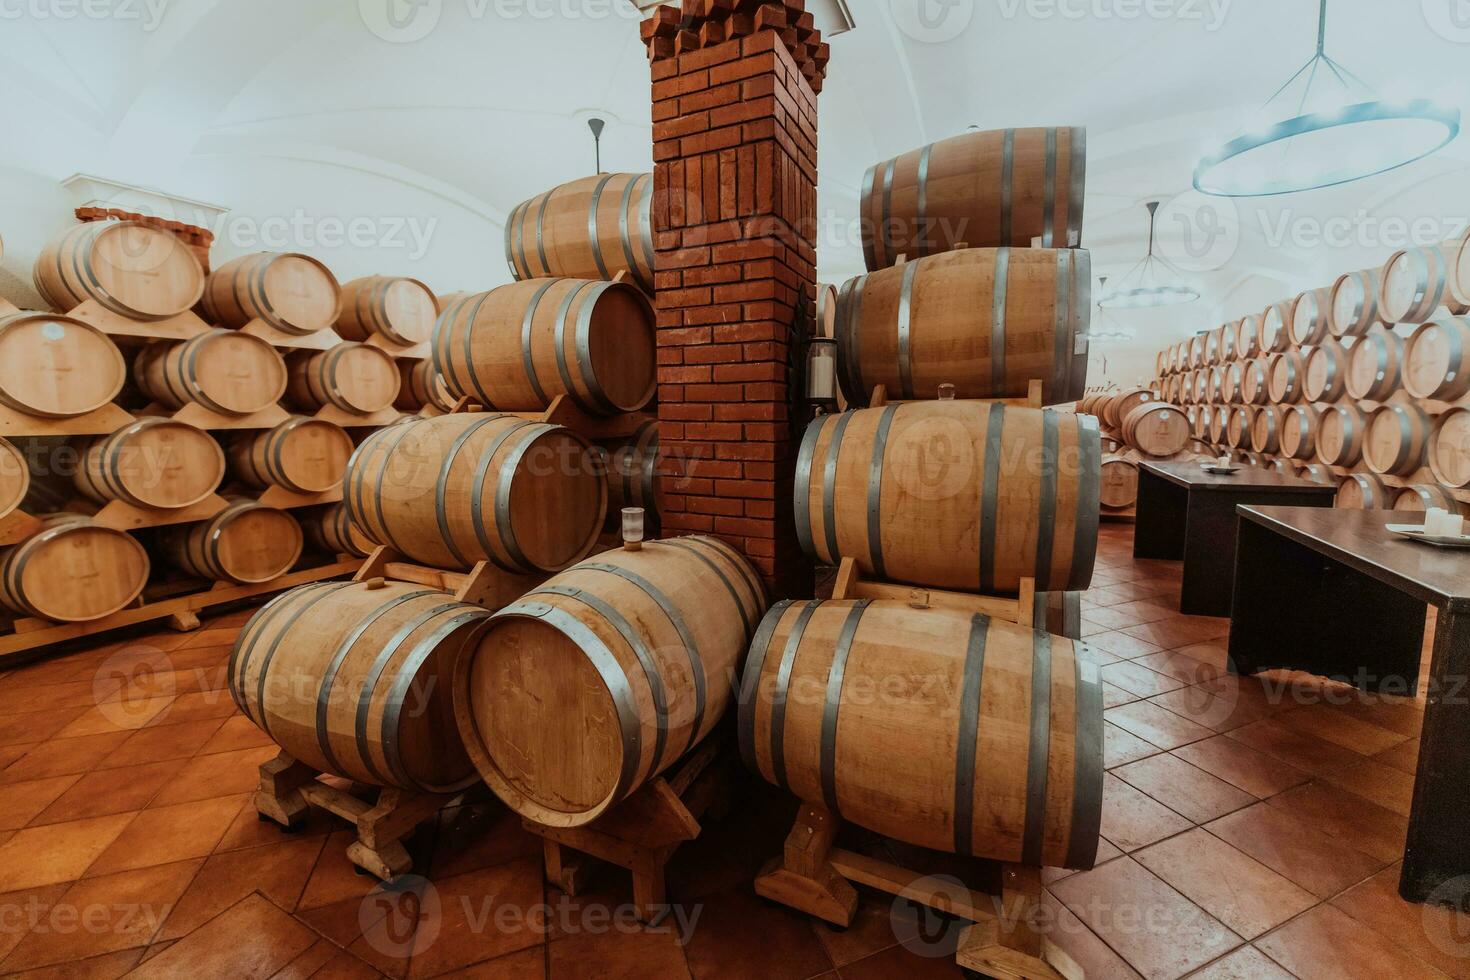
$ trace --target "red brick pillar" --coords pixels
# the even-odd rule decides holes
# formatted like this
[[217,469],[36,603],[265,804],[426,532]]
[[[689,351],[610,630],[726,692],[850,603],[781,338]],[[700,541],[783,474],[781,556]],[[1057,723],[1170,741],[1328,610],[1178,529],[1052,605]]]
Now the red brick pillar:
[[688,0],[683,11],[664,6],[644,26],[652,63],[654,186],[661,489],[659,507],[667,534],[709,532],[733,544],[759,568],[776,596],[810,594],[810,571],[796,543],[791,503],[796,447],[793,431],[794,361],[805,353],[798,335],[809,328],[815,283],[816,173],[816,101],[828,52],[798,1],[761,5],[742,0]]

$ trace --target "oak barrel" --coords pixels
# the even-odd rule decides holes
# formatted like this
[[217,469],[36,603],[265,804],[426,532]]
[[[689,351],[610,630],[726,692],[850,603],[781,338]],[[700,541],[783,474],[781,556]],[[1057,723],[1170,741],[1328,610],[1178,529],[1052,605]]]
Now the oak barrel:
[[1241,363],[1240,400],[1247,404],[1264,405],[1269,401],[1268,375],[1266,358],[1258,357]]
[[1345,509],[1378,510],[1392,509],[1394,493],[1377,475],[1363,473],[1352,473],[1341,479],[1335,499],[1335,507]]
[[1216,445],[1225,445],[1231,415],[1236,406],[1232,405],[1220,405],[1215,410],[1209,422],[1209,441]]
[[1470,392],[1470,321],[1463,318],[1450,318],[1424,323],[1417,328],[1405,344],[1402,377],[1403,388],[1416,398],[1455,401]]
[[1288,405],[1283,412],[1279,441],[1282,453],[1296,460],[1311,460],[1315,456],[1317,449],[1317,435],[1320,425],[1321,413],[1317,406],[1307,403]]
[[26,497],[31,483],[31,473],[24,453],[10,441],[0,438],[0,518],[7,516],[17,508]]
[[207,318],[223,326],[240,329],[257,320],[290,335],[308,335],[332,327],[341,308],[341,287],[332,272],[318,260],[302,254],[262,252],[236,258],[214,269],[209,275],[202,298],[202,307]]
[[135,221],[98,221],[77,225],[41,249],[33,268],[36,289],[55,310],[66,312],[89,300],[120,316],[141,321],[162,320],[187,311],[201,298],[206,276],[197,256],[170,231]]
[[156,341],[144,347],[135,360],[134,375],[138,387],[150,398],[166,408],[177,409],[192,402],[221,415],[247,415],[274,405],[287,388],[287,369],[281,354],[265,340],[232,329],[215,329],[183,342]]
[[1210,427],[1215,409],[1211,406],[1205,406],[1199,406],[1193,420],[1192,433],[1196,440],[1208,440]]
[[352,520],[369,537],[431,567],[467,569],[484,558],[511,572],[559,571],[588,555],[604,522],[608,488],[590,443],[565,427],[492,413],[467,413],[406,420],[373,433],[360,446],[347,467],[345,499]]
[[635,507],[644,509],[646,526],[651,534],[656,536],[660,523],[657,505],[659,433],[659,422],[655,419],[647,419],[627,438],[598,440],[595,445],[602,458],[608,486],[607,525],[617,527],[620,521],[620,513],[623,508]]
[[[1083,644],[971,613],[883,600],[780,602],[765,616],[741,675],[739,731],[742,756],[749,768],[808,803],[822,806],[843,820],[921,847],[1028,865],[1083,869],[1093,867],[1098,849],[1103,787],[1103,693],[1096,659]],[[925,679],[897,688],[889,682],[895,677]]]
[[1235,355],[1238,360],[1246,360],[1256,357],[1261,351],[1260,347],[1261,335],[1261,322],[1262,318],[1260,314],[1253,314],[1242,318],[1236,325],[1236,336]]
[[1290,324],[1290,339],[1298,346],[1315,345],[1330,336],[1329,314],[1331,298],[1331,288],[1324,287],[1303,292],[1296,297],[1292,304]]
[[1205,336],[1205,366],[1216,365],[1223,361],[1220,350],[1220,339],[1222,331],[1218,328],[1207,332]]
[[295,416],[271,429],[237,434],[229,445],[227,456],[233,476],[249,486],[260,490],[274,485],[295,493],[312,494],[328,491],[340,485],[354,448],[351,438],[344,429],[332,422],[303,416]]
[[489,615],[483,608],[454,600],[450,594],[412,584],[375,580],[363,583],[315,583],[286,592],[260,609],[242,628],[229,659],[227,675],[232,697],[245,715],[293,758],[312,768],[363,783],[437,793],[456,793],[477,781],[474,770],[455,730],[450,682],[455,661],[470,644]]
[[649,403],[655,391],[655,315],[647,296],[627,283],[562,278],[517,282],[463,299],[443,314],[434,333],[434,365],[456,397],[469,396],[492,411],[544,411],[557,395],[566,395],[587,414],[604,416],[636,411]]
[[1296,349],[1273,355],[1267,361],[1267,383],[1268,395],[1271,401],[1280,404],[1297,402],[1302,398],[1305,382],[1307,356],[1300,350]]
[[1329,331],[1334,337],[1361,336],[1367,333],[1380,319],[1378,302],[1381,282],[1380,269],[1370,269],[1345,274],[1338,277],[1329,291]]
[[986,593],[1015,593],[1022,577],[1035,577],[1039,591],[1085,589],[1092,576],[1097,540],[1101,446],[1096,420],[1091,416],[970,401],[911,402],[824,416],[810,424],[801,444],[794,493],[797,535],[807,555],[824,564],[837,565],[842,557],[853,557],[864,572],[882,579]]
[[378,546],[352,522],[344,503],[335,503],[301,516],[301,526],[306,540],[315,550],[332,555],[343,554],[355,557],[366,557]]
[[1102,457],[1100,461],[1100,505],[1116,509],[1131,507],[1136,503],[1139,476],[1137,455],[1110,454]]
[[289,512],[266,506],[252,499],[235,498],[221,512],[208,520],[164,529],[159,538],[159,550],[175,565],[190,575],[210,580],[247,584],[267,582],[288,572],[300,557],[303,547],[303,533],[297,521]]
[[1269,305],[1260,316],[1258,344],[1260,353],[1265,354],[1281,352],[1287,349],[1291,342],[1290,331],[1293,300],[1283,300]]
[[150,567],[148,556],[141,545],[127,532],[94,524],[89,517],[69,513],[44,516],[42,530],[18,545],[0,551],[0,603],[17,613],[58,622],[88,622],[107,617],[129,605],[140,594],[147,583]]
[[1458,316],[1467,312],[1467,307],[1458,300],[1452,288],[1456,258],[1447,247],[1436,245],[1397,251],[1385,263],[1380,277],[1379,310],[1383,321],[1390,324],[1405,323],[1417,324],[1427,322],[1442,307],[1448,307],[1452,314]]
[[1140,406],[1154,402],[1157,396],[1148,388],[1138,387],[1114,393],[1103,407],[1101,414],[1102,421],[1112,430],[1120,429],[1125,418]]
[[563,277],[610,280],[626,270],[635,284],[651,296],[654,286],[654,254],[651,214],[653,174],[612,173],[585,177],[563,184],[515,206],[505,225],[505,254],[515,280]]
[[1274,404],[1258,408],[1252,421],[1249,442],[1252,449],[1257,453],[1274,454],[1280,450],[1280,439],[1283,427],[1282,409]]
[[1384,474],[1408,475],[1419,469],[1423,464],[1432,426],[1430,418],[1417,405],[1389,404],[1378,408],[1369,418],[1363,445],[1363,457],[1374,472]]
[[1399,490],[1394,498],[1392,509],[1397,511],[1416,512],[1424,512],[1431,508],[1446,510],[1450,513],[1464,515],[1467,511],[1466,505],[1461,502],[1446,488],[1438,484],[1415,484],[1406,486]]
[[1314,402],[1333,402],[1341,398],[1346,391],[1346,378],[1349,366],[1349,352],[1344,346],[1333,340],[1326,340],[1311,350],[1306,359],[1306,370],[1303,382],[1303,392],[1307,400]]
[[1324,406],[1318,427],[1316,444],[1319,460],[1331,466],[1352,466],[1361,459],[1368,420],[1362,410],[1352,401]]
[[1448,486],[1458,488],[1470,487],[1470,409],[1455,406],[1438,417],[1430,438],[1427,454],[1427,464],[1438,481]]
[[0,402],[25,414],[46,418],[63,418],[84,415],[110,402],[122,389],[127,377],[125,360],[112,339],[88,323],[62,315],[28,311],[0,314]]
[[137,420],[104,437],[93,440],[83,451],[74,482],[79,492],[101,505],[116,499],[140,508],[161,509],[185,508],[206,498],[218,488],[225,475],[225,456],[219,444],[207,432],[192,425],[155,415]]
[[1383,401],[1399,389],[1404,352],[1404,340],[1389,329],[1373,329],[1359,339],[1349,354],[1345,382],[1348,393],[1356,399]]
[[393,357],[378,347],[348,341],[321,352],[301,351],[293,353],[287,362],[288,376],[286,394],[294,406],[305,411],[314,412],[329,405],[350,414],[369,415],[392,406],[398,395],[401,381],[398,365]]
[[1121,429],[1125,442],[1150,456],[1158,457],[1172,456],[1184,450],[1192,436],[1192,426],[1185,413],[1175,406],[1164,402],[1151,402],[1137,406],[1124,418]]
[[1245,362],[1235,361],[1224,366],[1219,389],[1219,402],[1226,404],[1236,404],[1242,400],[1244,369]]
[[405,411],[419,411],[429,407],[441,412],[453,411],[457,401],[444,379],[435,369],[432,360],[405,360],[398,360],[401,384],[395,406]]
[[416,279],[388,276],[369,276],[346,282],[341,289],[341,308],[336,320],[336,332],[347,341],[364,342],[376,336],[401,348],[429,341],[440,311],[437,298],[426,285]]
[[1254,421],[1259,410],[1255,406],[1243,405],[1231,406],[1227,419],[1225,434],[1228,446],[1238,449],[1248,449],[1251,444]]
[[644,543],[640,551],[607,551],[562,572],[495,614],[476,645],[466,651],[453,676],[458,730],[483,779],[510,808],[536,823],[559,827],[586,825],[679,759],[711,732],[730,704],[734,678],[767,602],[756,572],[730,546],[708,537],[694,536]]

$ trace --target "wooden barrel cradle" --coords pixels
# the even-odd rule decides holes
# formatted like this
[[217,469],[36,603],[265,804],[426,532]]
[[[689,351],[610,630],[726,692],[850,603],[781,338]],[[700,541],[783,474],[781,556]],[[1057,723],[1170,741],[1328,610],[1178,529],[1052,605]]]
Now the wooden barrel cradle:
[[201,301],[206,317],[216,324],[239,329],[257,319],[286,334],[305,336],[333,326],[341,307],[342,293],[338,280],[324,264],[304,254],[263,252],[236,258],[213,270],[209,275]]
[[328,554],[343,554],[355,557],[366,557],[378,546],[352,522],[345,504],[336,503],[302,516],[301,526],[306,542],[316,550]]
[[907,262],[846,281],[839,292],[837,325],[838,379],[850,404],[867,405],[874,387],[883,383],[892,399],[934,399],[940,384],[954,383],[957,398],[996,398],[1025,396],[1030,379],[1043,381],[1043,403],[1056,404],[1075,400],[1085,392],[1087,365],[1086,333],[1090,315],[1090,254],[1084,250],[1052,249],[970,248]]
[[1419,469],[1423,464],[1433,423],[1421,409],[1414,405],[1390,404],[1378,408],[1369,418],[1363,446],[1363,457],[1374,472],[1384,474],[1408,475]]
[[1190,441],[1192,426],[1185,413],[1175,406],[1164,402],[1152,402],[1135,407],[1124,420],[1121,429],[1125,442],[1150,456],[1157,457],[1171,456],[1183,451]]
[[143,509],[176,509],[186,507],[205,499],[217,489],[225,477],[225,458],[221,447],[209,433],[189,424],[154,415],[130,423],[110,435],[94,440],[84,449],[75,478],[76,488],[87,498],[102,505],[115,499]]
[[1250,448],[1255,418],[1260,410],[1253,406],[1239,405],[1231,407],[1226,426],[1226,441],[1230,447],[1239,449]]
[[1260,343],[1261,337],[1261,324],[1262,318],[1260,314],[1252,314],[1241,319],[1236,326],[1236,341],[1235,350],[1236,358],[1243,361],[1256,357],[1261,351]]
[[112,339],[91,325],[69,317],[46,313],[24,311],[0,315],[0,402],[27,415],[48,418],[64,418],[84,415],[110,402],[122,389],[127,377],[125,360]]
[[398,396],[401,378],[397,362],[391,355],[374,346],[351,342],[340,344],[322,352],[299,351],[292,354],[287,362],[288,376],[286,396],[298,409],[314,412],[329,405],[350,414],[370,415],[392,406]]
[[657,504],[659,435],[659,424],[655,418],[643,422],[627,439],[599,440],[595,446],[603,458],[608,488],[607,524],[612,528],[618,525],[622,508],[636,507],[645,510],[645,523],[652,535],[656,535],[660,526]]
[[303,549],[302,528],[288,511],[267,507],[249,498],[236,498],[210,520],[165,528],[158,538],[160,552],[184,572],[199,578],[243,584],[268,582],[288,572],[299,558]]
[[1033,622],[1037,627],[1054,636],[1077,640],[1081,639],[1081,593],[1077,591],[1060,592],[1036,592],[1033,607]]
[[1317,435],[1320,425],[1321,413],[1317,407],[1309,403],[1302,403],[1285,407],[1282,415],[1279,442],[1281,452],[1294,460],[1311,460],[1316,454]]
[[1402,374],[1403,388],[1416,398],[1455,401],[1470,392],[1470,321],[1460,317],[1422,323],[1405,344]]
[[655,257],[651,216],[653,174],[612,173],[582,178],[557,186],[514,207],[505,226],[505,254],[515,280],[562,277],[610,280],[625,270],[636,285],[649,295],[653,294]]
[[31,485],[31,473],[24,453],[10,441],[0,438],[0,518],[7,516],[19,506],[26,497]]
[[594,547],[606,511],[607,485],[590,444],[567,428],[494,413],[469,413],[407,420],[371,434],[359,447],[348,466],[344,496],[352,521],[368,536],[418,562],[439,568],[467,569],[485,558],[504,570],[523,573],[559,571],[581,559]]
[[337,333],[348,341],[363,342],[375,336],[402,348],[429,341],[440,311],[437,298],[426,285],[416,279],[387,276],[369,276],[350,281],[342,286],[340,312],[336,320]]
[[588,415],[607,416],[640,410],[653,398],[656,382],[655,314],[647,297],[630,284],[567,278],[517,282],[466,298],[443,314],[435,330],[433,346],[434,365],[455,397],[469,396],[490,410],[525,412],[545,410],[557,395],[565,395]]
[[1225,445],[1229,427],[1230,417],[1237,406],[1231,405],[1219,405],[1215,410],[1210,420],[1209,435],[1209,441],[1218,446]]
[[455,793],[475,783],[476,774],[455,730],[450,679],[456,660],[470,645],[490,613],[482,608],[455,600],[447,593],[410,584],[378,579],[363,583],[316,583],[288,591],[261,608],[242,628],[230,656],[227,673],[230,690],[241,711],[288,754],[312,768],[363,783],[437,793]]
[[859,222],[866,267],[871,272],[894,265],[901,254],[912,260],[962,247],[1031,247],[1036,239],[1043,248],[1073,248],[1081,244],[1086,157],[1085,127],[1035,128],[969,132],[933,143],[867,168],[860,194]]
[[1249,440],[1251,448],[1258,453],[1274,454],[1280,451],[1280,438],[1283,427],[1282,409],[1275,405],[1268,405],[1258,409],[1252,422]]
[[419,411],[431,406],[441,412],[448,412],[453,410],[458,400],[450,390],[444,378],[435,370],[432,360],[405,360],[398,360],[401,382],[398,396],[394,403],[395,407],[407,411]]
[[1090,416],[969,401],[911,402],[826,416],[809,425],[800,448],[794,494],[797,536],[808,556],[828,566],[852,556],[863,571],[880,579],[992,594],[1015,594],[1022,577],[1035,577],[1039,591],[1085,589],[1092,576],[1097,539],[1100,443],[1096,421]]
[[1470,308],[1458,300],[1452,288],[1456,257],[1444,246],[1426,246],[1396,252],[1384,264],[1380,279],[1379,312],[1385,323],[1404,323],[1419,324],[1429,321],[1441,307],[1448,307],[1451,314],[1458,316],[1470,312]]
[[1358,400],[1384,401],[1400,388],[1400,379],[1404,356],[1404,341],[1400,336],[1387,329],[1374,329],[1359,339],[1349,354],[1345,382],[1348,393]]
[[1258,357],[1242,363],[1240,371],[1241,375],[1239,390],[1240,400],[1246,404],[1263,405],[1269,401],[1269,395],[1267,363],[1265,357]]
[[481,776],[511,809],[537,823],[561,828],[588,824],[675,762],[712,731],[730,704],[734,679],[767,602],[755,570],[729,546],[708,537],[694,536],[644,543],[640,551],[612,550],[569,568],[494,615],[476,645],[466,650],[454,675],[454,696],[459,732]]
[[1441,483],[1454,488],[1470,487],[1470,410],[1463,407],[1454,407],[1439,416],[1432,431],[1427,452],[1427,464],[1437,480]]
[[1349,365],[1349,351],[1336,341],[1328,340],[1311,349],[1306,358],[1306,367],[1303,382],[1303,393],[1306,399],[1313,402],[1335,402],[1347,392],[1346,381]]
[[1431,508],[1436,508],[1464,516],[1470,509],[1443,486],[1436,484],[1413,484],[1400,489],[1394,498],[1392,510],[1423,513]]
[[1267,364],[1267,390],[1269,399],[1276,404],[1294,403],[1302,400],[1305,384],[1307,355],[1300,350],[1290,350],[1283,353],[1272,355]]
[[[1102,808],[1103,764],[1103,696],[1096,660],[1083,644],[958,610],[913,607],[895,600],[781,602],[768,613],[751,647],[741,682],[739,732],[746,767],[807,802],[825,808],[843,820],[921,847],[1028,865],[1084,869],[1095,864]],[[896,690],[883,679],[896,677],[931,679]],[[873,689],[894,693],[871,697]]]
[[1317,344],[1330,337],[1329,318],[1331,290],[1328,286],[1303,292],[1296,297],[1291,306],[1289,325],[1290,341],[1299,346],[1308,346]]
[[1380,269],[1370,269],[1345,274],[1339,277],[1330,289],[1328,312],[1329,331],[1333,337],[1362,336],[1381,321],[1379,310],[1379,296],[1381,281]]
[[1157,401],[1156,395],[1148,388],[1132,388],[1115,394],[1109,403],[1104,407],[1101,418],[1108,428],[1114,430],[1121,429],[1124,419],[1137,408]]
[[0,603],[17,613],[57,622],[88,622],[107,617],[135,601],[147,583],[150,567],[148,556],[141,545],[126,532],[97,525],[85,516],[67,513],[43,517],[41,531],[18,545],[0,551]]
[[166,408],[177,409],[194,402],[215,413],[236,416],[247,415],[274,405],[286,390],[287,370],[281,354],[264,339],[229,329],[216,329],[182,342],[157,341],[146,345],[136,358],[133,377],[145,395]]
[[1109,454],[1102,457],[1100,461],[1100,502],[1102,506],[1119,509],[1133,506],[1136,502],[1139,475],[1136,455]]
[[248,486],[259,489],[276,486],[294,493],[313,494],[329,491],[340,485],[354,448],[349,434],[335,423],[303,416],[295,416],[269,430],[239,433],[230,444],[227,455],[232,474]]
[[134,221],[102,221],[80,224],[43,247],[34,266],[35,288],[55,310],[66,312],[91,299],[110,312],[133,320],[150,321],[165,319],[187,311],[198,302],[204,290],[205,274],[196,255],[171,232]]
[[1290,331],[1294,300],[1285,300],[1270,304],[1260,316],[1259,325],[1258,347],[1262,354],[1277,353],[1286,350],[1291,342]]
[[1364,413],[1355,403],[1345,402],[1323,407],[1318,428],[1316,442],[1318,459],[1331,466],[1353,466],[1361,459],[1368,421]]
[[1352,473],[1341,479],[1335,499],[1335,507],[1342,509],[1375,510],[1385,510],[1392,509],[1395,491],[1390,488],[1376,475],[1364,473]]

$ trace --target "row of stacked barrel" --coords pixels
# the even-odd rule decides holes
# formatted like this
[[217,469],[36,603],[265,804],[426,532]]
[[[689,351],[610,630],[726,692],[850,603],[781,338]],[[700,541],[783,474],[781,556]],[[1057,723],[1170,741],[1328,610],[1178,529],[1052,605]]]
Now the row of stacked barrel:
[[1159,354],[1156,391],[1190,415],[1195,436],[1216,452],[1228,452],[1245,461],[1339,486],[1338,507],[1423,511],[1428,505],[1470,514],[1470,319],[1470,235],[1448,243],[1396,251],[1381,267],[1342,274],[1331,286],[1310,290],[1166,349]]
[[194,251],[157,222],[103,220],[79,224],[42,248],[33,270],[36,289],[52,311],[6,310],[0,317],[0,402],[5,413],[0,505],[8,547],[0,555],[0,600],[14,615],[65,623],[98,622],[150,595],[179,595],[193,582],[265,587],[295,567],[329,564],[331,555],[365,556],[367,543],[350,528],[339,504],[341,481],[356,435],[439,398],[414,349],[428,339],[437,311],[436,297],[415,280],[375,276],[341,285],[324,265],[304,255],[262,254],[238,258],[206,274]]
[[1100,499],[1104,514],[1125,517],[1130,514],[1137,498],[1138,463],[1145,460],[1169,461],[1195,459],[1209,452],[1209,447],[1193,434],[1194,419],[1185,409],[1167,402],[1154,388],[1140,388],[1087,394],[1076,403],[1075,412],[1094,416],[1099,420],[1103,434]]

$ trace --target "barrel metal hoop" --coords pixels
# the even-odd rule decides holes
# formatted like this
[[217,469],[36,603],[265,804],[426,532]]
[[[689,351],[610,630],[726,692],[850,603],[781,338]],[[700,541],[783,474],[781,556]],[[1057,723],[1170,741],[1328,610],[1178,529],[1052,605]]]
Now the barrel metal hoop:
[[1091,649],[1079,643],[1073,643],[1073,654],[1076,672],[1076,703],[1073,800],[1070,841],[1065,866],[1069,868],[1091,868],[1095,862],[1100,832],[1104,780],[1103,711],[1103,695],[1098,664],[1087,656]]
[[[853,414],[849,412],[837,416],[827,448],[822,473],[822,504],[824,535],[826,554],[816,556],[833,565],[839,564],[841,560],[836,529],[836,479],[842,439]],[[809,505],[806,511],[809,522],[810,513]]]
[[592,403],[599,409],[598,414],[617,414],[623,410],[610,399],[598,378],[592,362],[590,343],[591,324],[597,301],[605,293],[620,284],[609,282],[601,282],[592,285],[588,294],[579,307],[574,337],[574,342],[579,372],[588,390]]
[[271,735],[268,715],[264,709],[265,697],[269,668],[283,639],[303,614],[323,599],[348,587],[353,583],[345,583],[323,583],[324,587],[317,590],[294,610],[282,623],[279,631],[266,650],[261,659],[256,689],[256,704],[260,711],[260,717],[255,719],[257,724],[267,735]]
[[930,162],[934,144],[930,143],[923,148],[918,161],[917,188],[916,226],[910,240],[910,248],[916,253],[915,257],[921,257],[930,254],[927,212],[927,185]]
[[638,261],[631,242],[629,222],[629,208],[632,201],[632,196],[638,185],[639,178],[630,175],[621,195],[618,212],[618,226],[620,245],[626,267],[641,289],[652,292],[652,283],[648,281],[639,267]]
[[[376,525],[383,535],[384,543],[405,554],[412,553],[398,544],[389,528],[383,508],[383,483],[391,464],[393,454],[406,435],[416,427],[416,423],[405,423],[392,427],[401,430],[385,449],[383,462],[376,475],[373,498],[377,514]],[[362,510],[365,517],[367,512],[366,500],[364,497]],[[358,493],[362,494],[361,484]]]
[[[1057,247],[1054,233],[1058,149],[1057,145],[1058,129],[1049,127],[1045,131],[1045,141],[1043,211],[1043,222],[1042,247],[1047,248]],[[1066,242],[1059,247],[1066,248]]]
[[716,563],[690,542],[676,538],[662,542],[649,542],[653,545],[660,546],[676,547],[693,555],[717,576],[730,596],[741,618],[744,637],[749,637],[753,627],[751,611],[747,609],[732,581]]
[[466,441],[488,423],[501,420],[499,415],[487,415],[471,422],[452,442],[445,456],[435,483],[434,496],[435,517],[443,542],[453,558],[462,566],[472,565],[454,541],[450,530],[446,502],[447,484],[457,458]]
[[1084,589],[1090,584],[1095,564],[1100,513],[1101,469],[1101,437],[1096,416],[1077,416],[1079,455],[1077,506],[1077,520],[1072,555],[1071,575],[1064,587],[1072,589]]
[[612,178],[613,174],[602,174],[593,188],[591,195],[587,219],[587,232],[595,264],[600,278],[605,280],[610,278],[603,257],[599,238],[598,217],[598,209],[603,189]]
[[1030,701],[1030,727],[1028,761],[1026,813],[1021,863],[1040,867],[1043,861],[1045,845],[1050,750],[1052,665],[1052,637],[1045,632],[1033,631],[1032,683]]
[[891,265],[895,258],[891,235],[891,205],[893,181],[898,157],[889,160],[884,168],[882,194],[882,217],[881,238],[883,249],[885,265]]
[[980,592],[991,593],[995,591],[995,557],[1001,471],[1002,440],[1004,428],[1005,405],[998,403],[988,405],[983,467],[983,481],[978,549],[979,553],[978,581]]
[[[472,525],[479,543],[486,556],[496,564],[513,571],[525,572],[530,570],[516,566],[508,550],[503,561],[497,558],[498,550],[492,546],[485,529],[483,507],[486,480],[494,457],[511,435],[528,427],[539,424],[530,420],[517,420],[496,436],[486,448],[482,450],[472,485],[471,504]],[[499,508],[497,503],[494,513],[503,546],[504,544],[504,529],[499,526]],[[497,472],[503,477],[504,469]]]
[[[640,193],[638,206],[640,221],[640,246],[649,277],[653,275],[655,267],[655,254],[653,238],[652,199],[654,182],[653,173],[642,175],[643,189]],[[645,279],[648,289],[652,292],[653,284],[651,280]]]
[[794,479],[793,502],[795,530],[799,544],[804,554],[814,559],[817,557],[814,548],[810,503],[811,469],[813,465],[816,442],[829,416],[819,416],[809,423],[804,433],[800,444]]
[[543,406],[549,406],[551,400],[542,387],[535,367],[533,355],[533,320],[542,298],[551,287],[563,280],[549,279],[535,289],[522,320],[521,331],[521,344],[523,365],[527,378],[536,397]]
[[207,394],[198,380],[196,371],[199,353],[207,343],[224,335],[224,329],[215,329],[206,334],[202,334],[188,342],[181,353],[182,367],[180,379],[192,394],[192,400],[196,400],[203,406],[221,414],[230,415],[236,414],[222,406]]
[[1042,412],[1043,435],[1041,461],[1041,483],[1038,507],[1038,524],[1035,569],[1035,587],[1038,592],[1049,591],[1052,574],[1056,509],[1060,475],[1059,429],[1060,417],[1057,412],[1049,409]]
[[1056,261],[1054,291],[1054,318],[1052,390],[1061,398],[1066,398],[1072,391],[1071,380],[1072,355],[1075,344],[1075,320],[1076,312],[1074,283],[1073,250],[1063,248],[1056,251]]
[[873,272],[877,267],[875,241],[872,225],[872,197],[875,181],[876,170],[882,164],[873,164],[865,172],[860,192],[861,215],[860,226],[866,269]]
[[510,510],[514,474],[532,445],[541,435],[558,427],[549,424],[532,423],[533,431],[529,428],[524,430],[526,437],[512,450],[499,470],[495,498],[495,521],[508,556],[517,569],[529,573],[538,570],[526,557],[517,540]]
[[405,339],[390,322],[386,302],[388,289],[398,280],[392,277],[381,276],[376,278],[372,294],[372,319],[378,328],[377,332],[388,339],[396,343],[402,344],[407,343]]
[[[869,483],[867,497],[867,527],[868,551],[874,575],[881,579],[887,577],[883,555],[881,511],[882,483],[887,440],[894,416],[900,406],[893,404],[884,408],[877,424],[869,471]],[[835,491],[835,451],[829,457],[829,463],[834,469],[834,477],[829,485]],[[833,447],[839,443],[841,432],[834,432]],[[832,558],[834,562],[839,560],[834,544]],[[835,540],[835,528],[828,532]]]
[[738,571],[742,579],[748,585],[755,600],[757,608],[763,609],[768,601],[768,596],[764,583],[751,567],[746,559],[734,548],[719,538],[708,535],[691,535],[688,539],[702,542],[725,555]]
[[991,397],[1001,397],[1005,394],[1006,374],[1006,321],[1009,267],[1011,250],[1008,246],[996,249],[993,283],[990,334]]
[[598,409],[586,401],[577,390],[573,382],[566,356],[565,342],[567,319],[572,304],[587,287],[597,284],[585,280],[569,291],[558,308],[554,331],[554,349],[557,368],[565,393],[578,407],[591,414],[598,414]]
[[753,638],[741,676],[738,703],[738,731],[740,751],[744,763],[751,772],[760,774],[755,748],[755,719],[757,711],[760,681],[772,637],[782,618],[795,601],[787,599],[780,601],[767,612]]
[[796,618],[785,645],[779,666],[772,698],[769,745],[773,772],[772,779],[780,787],[789,789],[784,754],[785,713],[788,697],[789,684],[794,662],[806,628],[815,611],[822,605],[822,600],[808,600]]
[[520,271],[515,262],[512,243],[514,223],[519,212],[524,202],[517,204],[508,215],[504,223],[504,230],[503,245],[505,257],[513,280],[521,279]]
[[1080,247],[1085,193],[1086,158],[1087,154],[1086,145],[1087,131],[1085,127],[1072,127],[1070,133],[1069,196],[1067,221],[1068,239],[1064,246],[1069,248]]
[[1393,410],[1398,422],[1401,441],[1395,456],[1391,472],[1397,472],[1406,467],[1410,457],[1410,449],[1413,438],[1412,427],[1408,411],[1401,405],[1395,405]]
[[544,219],[546,206],[549,202],[553,192],[549,191],[541,195],[537,210],[536,221],[536,247],[538,256],[542,269],[542,275],[550,277],[552,273],[546,255],[544,244]]
[[838,636],[828,677],[821,726],[819,767],[824,803],[833,815],[840,818],[841,813],[838,801],[836,773],[836,746],[839,715],[842,699],[846,667],[855,635],[861,619],[873,600],[861,599],[852,606]]
[[1004,129],[1002,145],[1001,202],[1001,218],[1000,243],[1003,247],[1012,245],[1013,213],[1013,175],[1015,140],[1015,129]]
[[[457,374],[453,376],[455,387],[463,394],[474,394],[484,407],[493,411],[495,407],[489,394],[485,389],[474,369],[473,341],[475,324],[480,311],[492,294],[493,290],[479,295],[472,309],[464,322],[463,350],[469,385],[465,385],[458,380]],[[452,366],[452,358],[445,358],[446,366]]]
[[919,260],[913,260],[905,263],[902,279],[896,322],[897,336],[897,348],[899,364],[901,389],[903,397],[908,400],[914,399],[911,359],[911,336],[913,285],[919,265]]
[[247,708],[244,699],[237,690],[236,679],[243,680],[249,657],[241,655],[253,649],[251,644],[275,613],[293,594],[293,590],[284,592],[272,598],[253,614],[238,634],[227,662],[227,685],[236,704],[247,717],[254,721],[253,713]]
[[975,614],[971,618],[961,685],[954,791],[953,839],[955,852],[965,858],[973,855],[973,813],[974,781],[978,756],[978,731],[985,657],[990,620],[985,615]]

